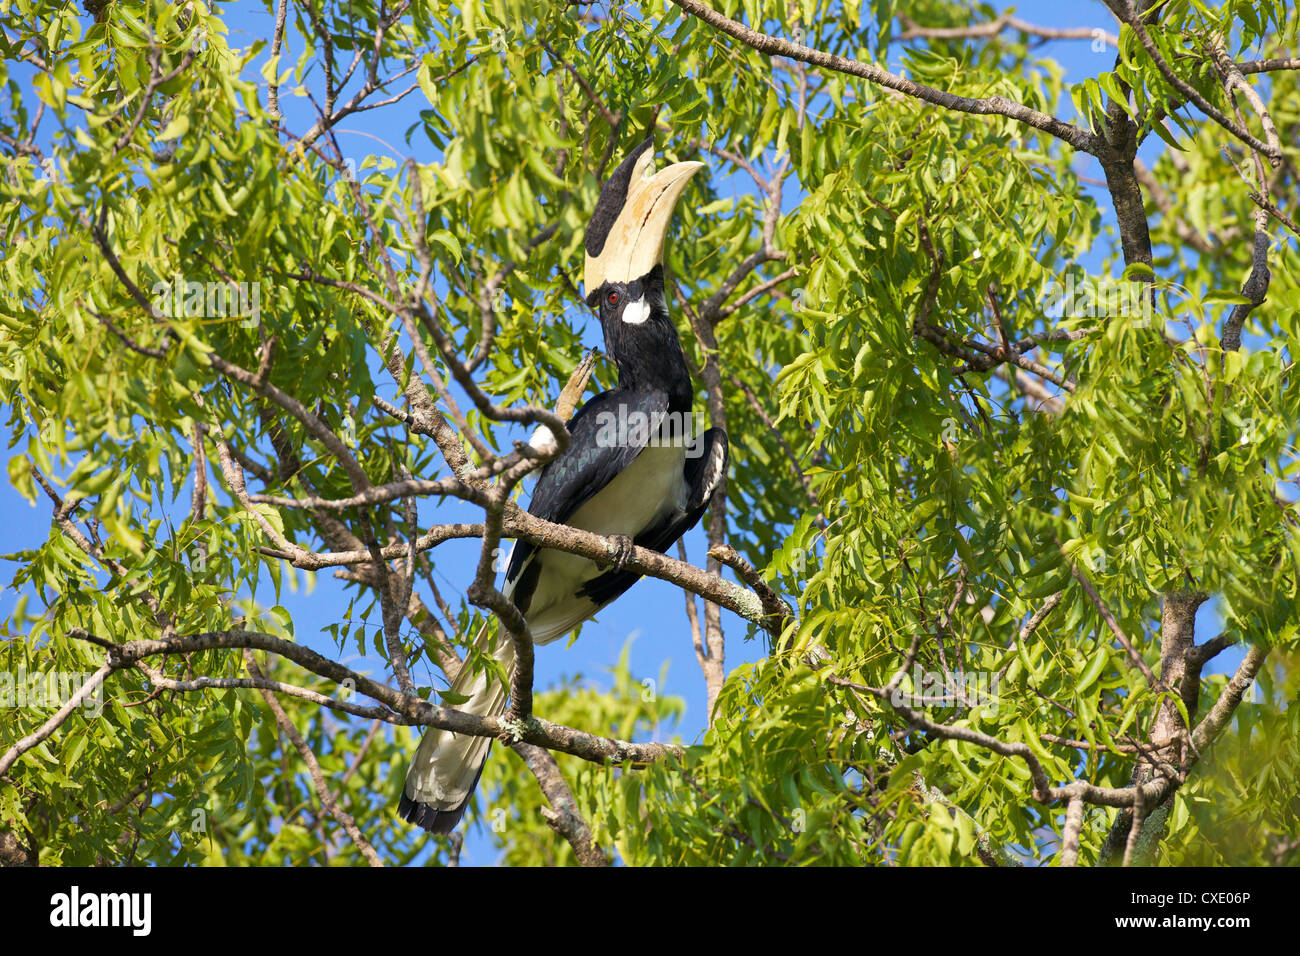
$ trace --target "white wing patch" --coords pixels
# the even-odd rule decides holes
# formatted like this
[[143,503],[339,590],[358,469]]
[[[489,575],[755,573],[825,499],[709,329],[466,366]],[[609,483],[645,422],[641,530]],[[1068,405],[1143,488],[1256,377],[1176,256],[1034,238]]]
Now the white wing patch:
[[622,314],[622,321],[628,324],[638,325],[643,323],[650,317],[650,308],[644,296],[639,299],[626,305]]
[[703,497],[705,501],[711,497],[723,478],[723,464],[725,452],[725,446],[722,440],[715,440],[712,445],[709,468],[712,475]]

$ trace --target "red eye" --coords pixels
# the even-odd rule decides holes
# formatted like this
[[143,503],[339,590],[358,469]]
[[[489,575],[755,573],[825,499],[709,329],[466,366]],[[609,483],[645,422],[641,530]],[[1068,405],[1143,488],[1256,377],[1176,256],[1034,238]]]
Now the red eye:
[[612,306],[617,305],[620,299],[620,296],[618,292],[612,290],[607,293],[607,303]]

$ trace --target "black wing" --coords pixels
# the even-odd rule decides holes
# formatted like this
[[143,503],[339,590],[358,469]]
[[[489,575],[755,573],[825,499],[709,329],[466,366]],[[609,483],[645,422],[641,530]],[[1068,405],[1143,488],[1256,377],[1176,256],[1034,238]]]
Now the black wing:
[[[662,391],[613,389],[599,394],[582,406],[568,424],[571,440],[565,452],[542,469],[527,511],[547,521],[563,523],[583,504],[631,464],[649,441],[648,428],[625,427],[629,424],[658,421],[668,409],[668,394]],[[519,540],[513,550],[506,574],[507,583],[513,581],[536,549],[530,542]]]

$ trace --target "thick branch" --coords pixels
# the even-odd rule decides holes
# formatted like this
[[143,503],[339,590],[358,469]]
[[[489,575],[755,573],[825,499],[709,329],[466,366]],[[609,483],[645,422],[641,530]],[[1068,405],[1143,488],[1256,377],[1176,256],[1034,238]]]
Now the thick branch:
[[71,628],[68,636],[98,645],[109,652],[108,670],[131,667],[148,657],[189,653],[222,648],[251,648],[277,654],[320,676],[351,688],[384,705],[385,712],[366,714],[392,724],[429,726],[467,735],[519,740],[576,756],[592,762],[648,763],[680,753],[678,747],[657,743],[636,743],[604,737],[534,718],[521,726],[509,726],[502,718],[480,717],[410,696],[357,672],[310,649],[267,633],[247,630],[214,631],[180,635],[171,640],[142,639],[123,643],[112,642],[80,628]]
[[580,814],[572,793],[551,753],[544,748],[524,743],[516,743],[511,746],[524,760],[536,778],[551,807],[542,811],[550,827],[567,840],[582,866],[608,867],[610,861],[594,842],[589,826]]

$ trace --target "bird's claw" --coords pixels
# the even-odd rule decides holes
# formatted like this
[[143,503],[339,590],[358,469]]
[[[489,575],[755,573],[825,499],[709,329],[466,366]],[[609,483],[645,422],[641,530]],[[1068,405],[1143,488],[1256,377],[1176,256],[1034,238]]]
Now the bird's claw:
[[632,558],[635,546],[633,539],[625,535],[611,535],[610,540],[615,544],[615,551],[611,564],[614,571],[621,572]]

